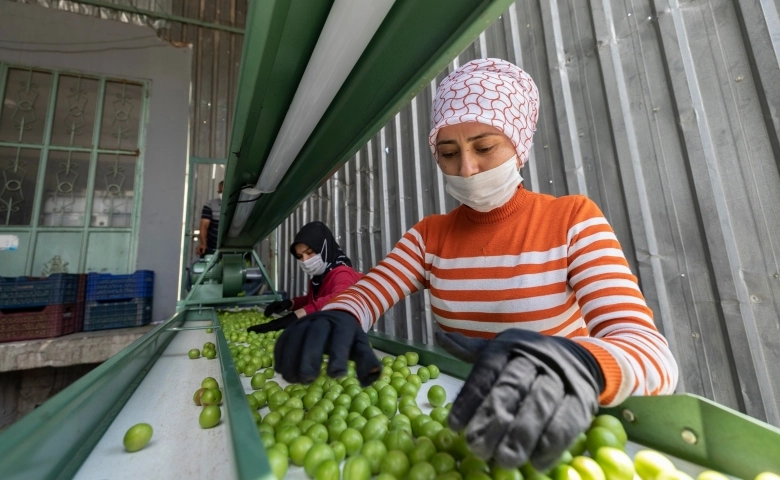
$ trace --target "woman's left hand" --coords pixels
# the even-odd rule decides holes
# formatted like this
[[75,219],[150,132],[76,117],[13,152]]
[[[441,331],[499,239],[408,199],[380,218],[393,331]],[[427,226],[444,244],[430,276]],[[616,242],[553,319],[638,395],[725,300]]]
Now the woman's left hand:
[[519,329],[511,329],[501,333],[493,340],[466,337],[458,333],[436,333],[437,342],[453,355],[467,362],[473,362],[474,366],[448,416],[450,428],[457,431],[466,428],[466,439],[471,449],[483,459],[493,460],[505,469],[520,466],[530,460],[533,466],[542,471],[550,467],[572,443],[577,435],[587,428],[598,408],[598,397],[604,386],[603,374],[596,360],[583,346],[563,337],[554,337]]
[[263,324],[257,325],[247,328],[247,332],[264,333],[283,329],[299,318],[295,312],[291,312],[284,316],[272,321]]

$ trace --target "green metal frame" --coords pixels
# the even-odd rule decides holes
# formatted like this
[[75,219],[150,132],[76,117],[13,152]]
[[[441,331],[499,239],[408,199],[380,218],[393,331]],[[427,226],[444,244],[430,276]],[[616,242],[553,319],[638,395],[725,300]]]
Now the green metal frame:
[[[780,429],[696,395],[683,394],[678,395],[647,397],[631,397],[618,407],[601,409],[601,413],[607,413],[615,416],[621,420],[631,441],[660,451],[708,468],[741,478],[751,479],[765,470],[780,474]],[[471,365],[454,358],[441,348],[397,338],[378,332],[369,332],[369,338],[373,347],[396,356],[411,351],[419,353],[421,364],[436,364],[444,372],[464,381],[471,370]]]
[[[0,225],[0,233],[29,233],[28,245],[18,247],[28,252],[25,267],[25,275],[35,275],[33,261],[37,235],[41,232],[70,232],[82,234],[79,258],[78,271],[85,271],[89,238],[90,232],[127,232],[131,239],[127,262],[128,271],[136,263],[139,225],[143,191],[143,172],[144,168],[146,129],[148,121],[148,106],[149,86],[148,81],[132,79],[127,80],[142,86],[142,95],[139,118],[138,150],[120,150],[99,148],[102,117],[105,100],[105,84],[109,77],[84,72],[47,69],[14,64],[0,63],[0,97],[5,93],[8,71],[13,68],[46,72],[51,73],[52,79],[44,127],[44,137],[42,142],[34,144],[19,142],[0,142],[0,147],[11,148],[24,148],[40,150],[40,154],[31,221],[31,225]],[[52,151],[89,153],[89,170],[87,174],[87,189],[85,203],[84,224],[78,227],[52,227],[39,225],[49,153]],[[133,156],[137,158],[134,176],[132,227],[98,227],[90,225],[98,158],[101,154]],[[99,81],[96,96],[98,101],[95,107],[92,144],[92,148],[55,145],[51,145],[51,133],[59,84],[60,75],[71,75],[93,79]],[[4,107],[0,101],[0,116]]]
[[186,192],[187,201],[185,211],[185,219],[181,250],[182,254],[180,277],[180,298],[185,295],[184,280],[188,266],[187,263],[191,246],[191,242],[188,238],[187,231],[191,228],[192,216],[192,207],[195,200],[194,184],[195,178],[194,173],[197,165],[208,164],[215,165],[225,165],[228,161],[225,159],[206,158],[190,156],[188,161],[187,170],[185,174],[187,179]]
[[[240,189],[256,183],[302,75],[305,66],[321,29],[322,12],[311,8],[312,2],[293,0],[254,2],[248,16],[248,33],[244,47],[237,105],[247,102],[247,108],[235,110],[226,178],[230,201],[223,203],[223,215],[220,227],[220,246],[247,247],[266,236],[289,215],[300,202],[342,165],[378,131],[482,32],[510,6],[513,0],[481,0],[453,2],[449,0],[397,0],[275,192],[259,197],[241,233],[235,239],[227,236]],[[295,17],[295,25],[286,25],[286,14],[304,2],[309,8]],[[314,31],[299,37],[292,28],[302,26]]]
[[[261,2],[249,2],[247,21],[231,134],[229,155],[226,173],[220,227],[220,247],[224,246],[224,238],[231,221],[236,201],[242,188],[256,183],[265,159],[268,155],[301,79],[334,0],[324,0],[313,2],[306,0],[265,0]],[[261,237],[229,245],[233,247],[249,247],[255,244]],[[238,162],[239,151],[242,161]]]
[[135,7],[136,6],[113,3],[105,0],[72,0],[78,3],[119,11],[133,13],[146,16],[151,18],[167,20],[180,23],[198,26],[215,30],[224,31],[244,35],[244,30],[238,27],[234,27],[200,20],[168,13],[149,10]]

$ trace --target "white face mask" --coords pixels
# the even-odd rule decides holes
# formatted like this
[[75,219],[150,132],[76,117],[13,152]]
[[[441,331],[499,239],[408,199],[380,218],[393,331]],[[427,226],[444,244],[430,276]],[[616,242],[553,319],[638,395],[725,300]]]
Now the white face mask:
[[517,156],[515,155],[498,167],[467,177],[444,175],[447,181],[446,190],[450,195],[463,204],[481,212],[488,212],[505,204],[512,198],[522,180],[517,167]]
[[323,241],[323,249],[321,254],[316,254],[304,261],[298,260],[298,264],[303,272],[310,276],[317,276],[322,274],[326,269],[328,265],[323,259],[327,254],[327,242]]

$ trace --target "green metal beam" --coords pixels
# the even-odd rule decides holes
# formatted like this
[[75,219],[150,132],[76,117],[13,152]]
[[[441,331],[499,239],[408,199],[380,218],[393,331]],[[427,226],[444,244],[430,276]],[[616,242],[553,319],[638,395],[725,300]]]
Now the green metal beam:
[[[235,367],[224,333],[221,328],[216,330],[217,346],[222,376],[225,406],[234,453],[238,478],[242,480],[275,480],[251,412],[245,398],[245,393],[238,373]],[[216,312],[214,312],[214,323],[217,323]]]
[[243,35],[245,33],[244,29],[200,20],[167,13],[138,8],[131,5],[118,4],[112,3],[106,0],[73,0],[74,2],[98,7],[142,15],[152,18],[161,19],[222,31]]
[[[277,135],[332,5],[332,0],[324,0],[313,2],[306,0],[269,0],[261,2],[250,2],[246,36],[242,57],[228,163],[225,176],[225,193],[222,209],[231,219],[241,190],[245,186],[255,184]],[[220,238],[224,238],[231,221],[220,221]],[[240,247],[252,247],[253,241]]]
[[[378,131],[461,52],[510,6],[512,0],[453,1],[449,0],[397,0],[275,192],[261,196],[256,202],[244,229],[238,237],[228,239],[226,232],[232,220],[234,208],[223,209],[224,220],[220,222],[222,245],[231,247],[250,246],[266,236],[290,214],[298,204],[342,165]],[[255,184],[266,155],[265,150],[253,150],[257,156],[242,159],[230,174],[243,184]],[[242,152],[254,149],[250,142],[241,145]],[[251,88],[243,83],[240,88]]]

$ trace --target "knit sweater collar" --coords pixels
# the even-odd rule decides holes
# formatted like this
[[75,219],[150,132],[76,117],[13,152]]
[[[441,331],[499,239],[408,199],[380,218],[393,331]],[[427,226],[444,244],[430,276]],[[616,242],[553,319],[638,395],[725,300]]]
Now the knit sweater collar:
[[481,224],[491,224],[498,223],[508,218],[518,211],[522,206],[528,194],[521,183],[515,194],[507,203],[488,212],[480,212],[464,205],[459,207],[464,213],[467,219],[474,223]]

